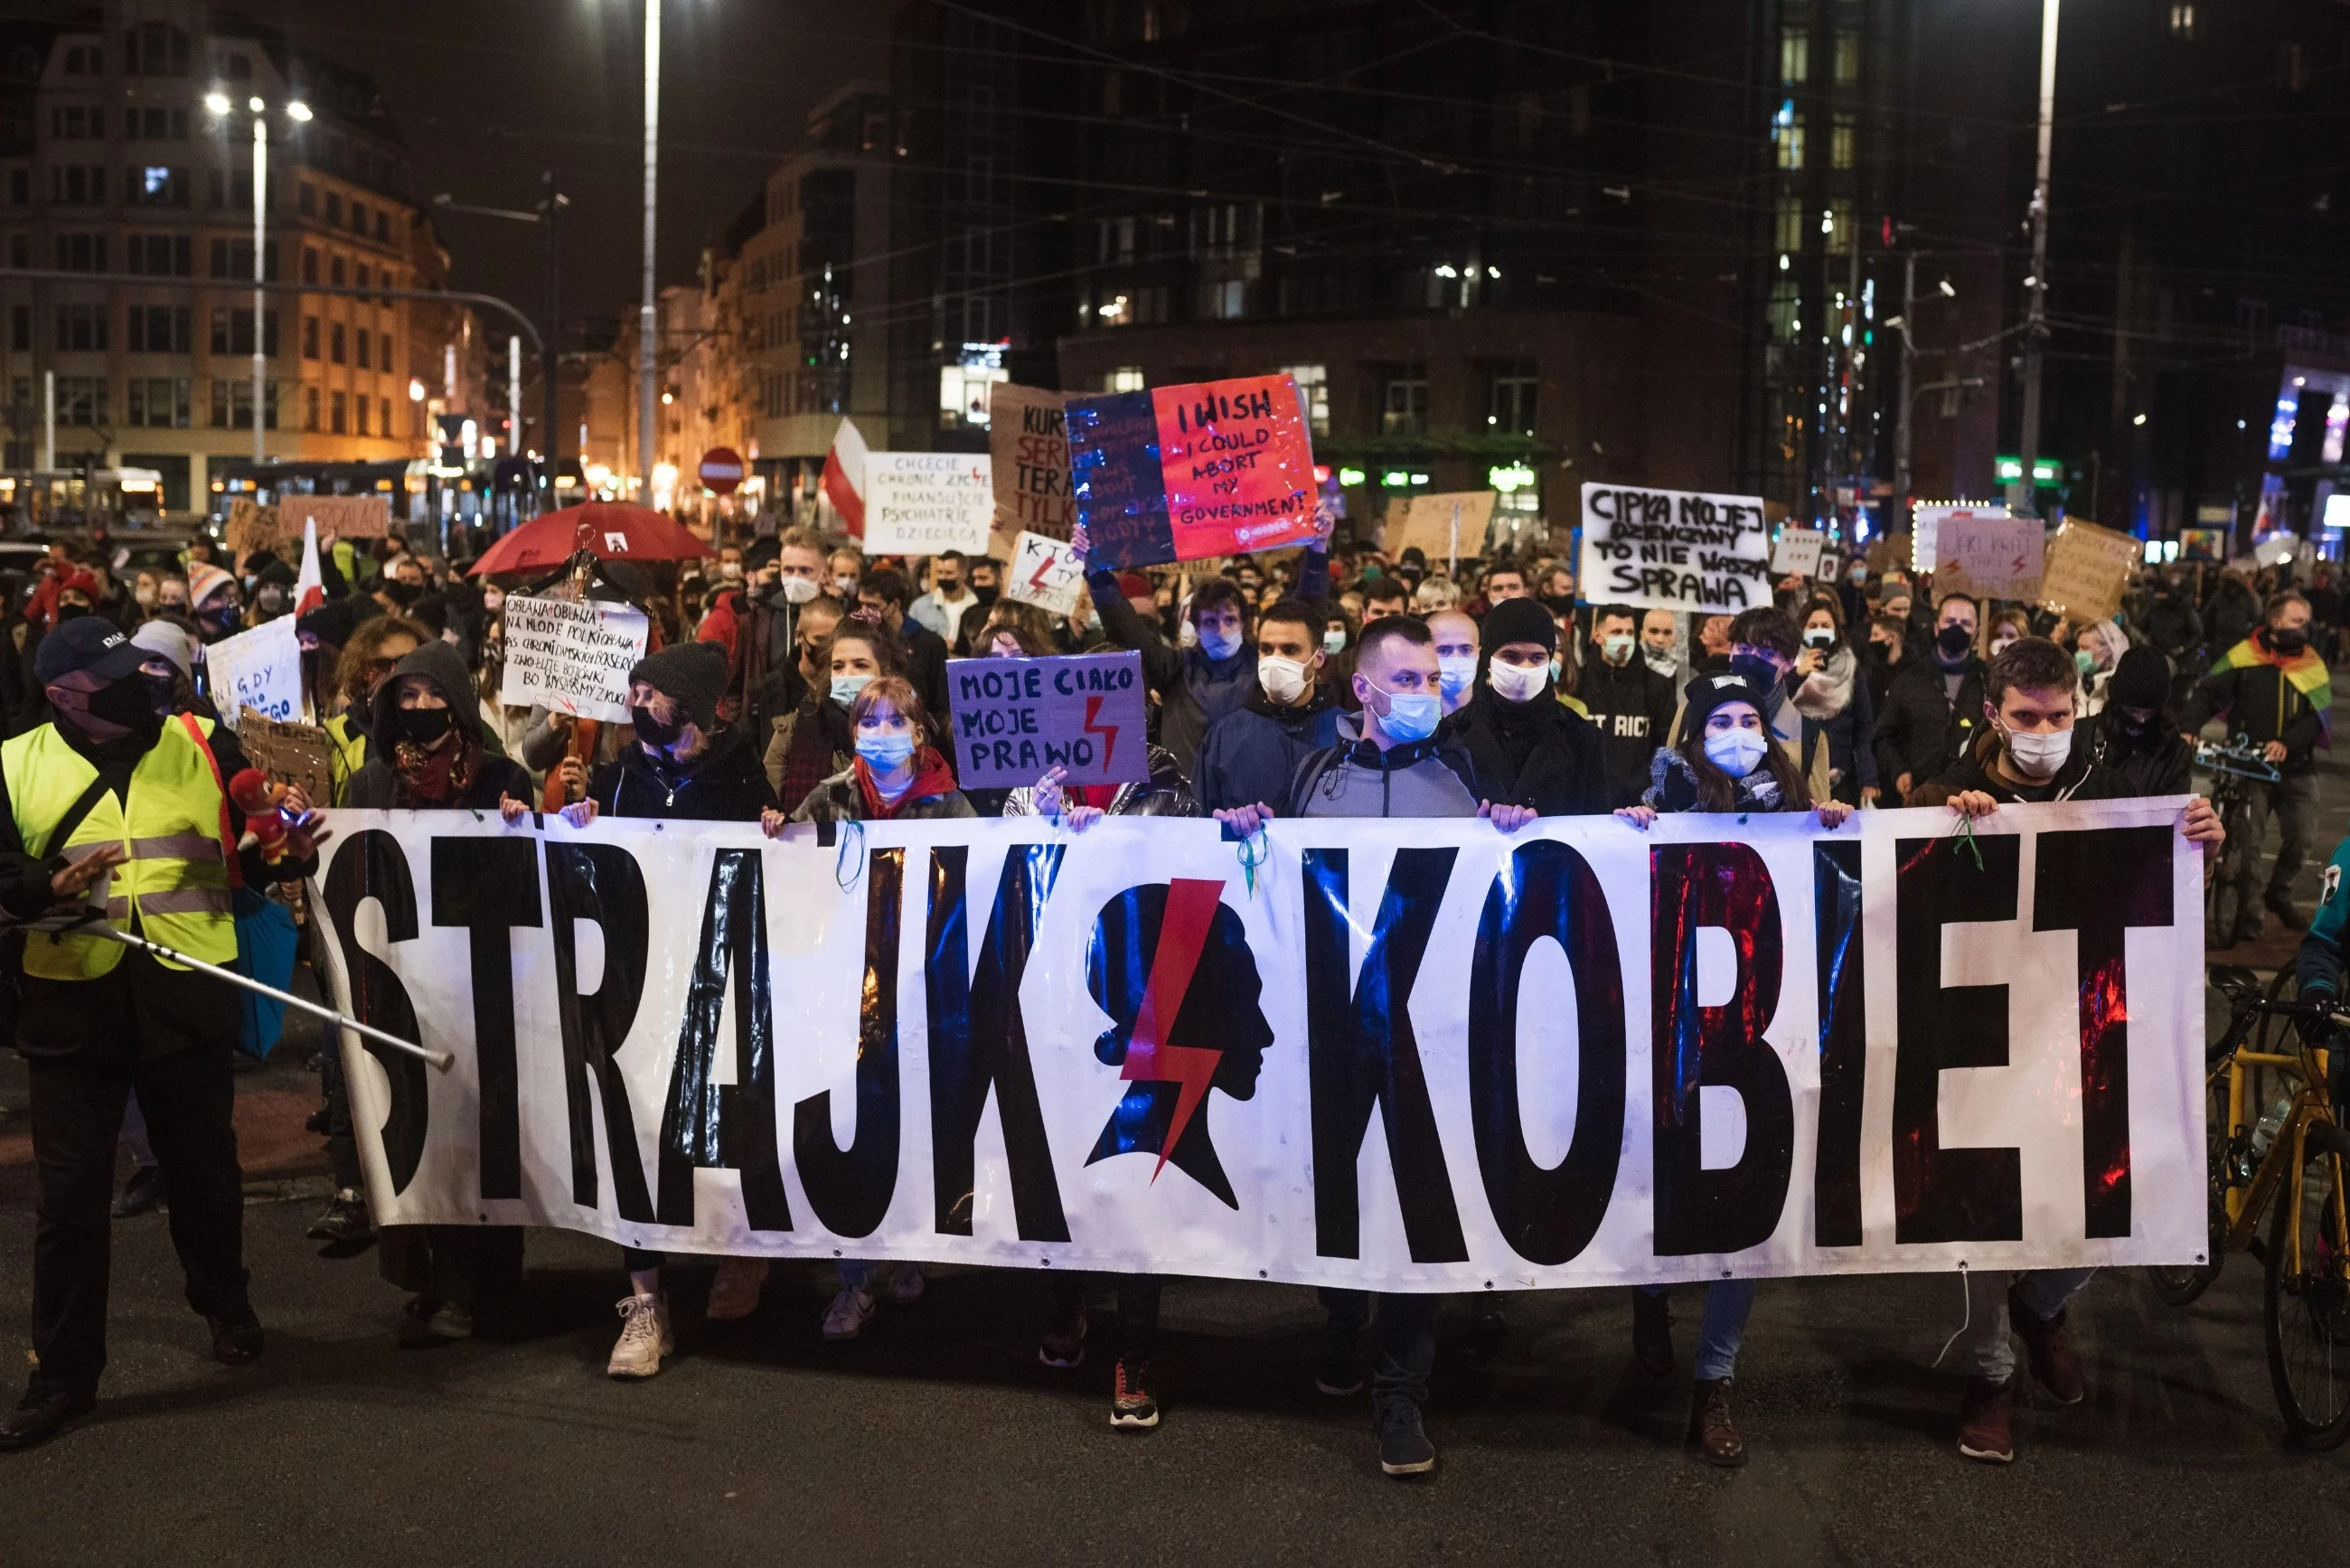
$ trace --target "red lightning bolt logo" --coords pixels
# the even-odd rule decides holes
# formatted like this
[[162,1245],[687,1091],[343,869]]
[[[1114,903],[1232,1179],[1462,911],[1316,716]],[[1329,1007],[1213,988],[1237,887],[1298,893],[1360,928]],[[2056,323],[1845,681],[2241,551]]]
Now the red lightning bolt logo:
[[1120,726],[1114,724],[1102,724],[1096,722],[1104,699],[1102,695],[1089,695],[1087,699],[1084,723],[1082,727],[1085,732],[1104,737],[1103,766],[1106,770],[1110,764]]
[[1045,579],[1055,564],[1053,556],[1048,554],[1042,557],[1029,585],[1033,591],[1040,594],[1045,591]]
[[1215,1049],[1169,1045],[1162,1041],[1180,1008],[1222,899],[1221,881],[1178,878],[1171,881],[1150,974],[1131,1035],[1120,1078],[1125,1081],[1172,1082],[1180,1086],[1176,1106],[1151,1179],[1154,1183],[1206,1092],[1223,1053]]

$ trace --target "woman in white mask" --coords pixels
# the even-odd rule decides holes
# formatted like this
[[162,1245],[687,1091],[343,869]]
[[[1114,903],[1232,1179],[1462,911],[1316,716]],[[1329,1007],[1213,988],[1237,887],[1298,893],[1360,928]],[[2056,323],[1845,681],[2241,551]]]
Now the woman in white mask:
[[[1774,744],[1763,718],[1764,693],[1742,675],[1723,673],[1699,676],[1689,684],[1679,745],[1658,751],[1653,766],[1654,783],[1641,805],[1619,809],[1615,815],[1644,829],[1662,812],[1815,812],[1821,826],[1834,830],[1854,809],[1840,801],[1812,802],[1803,776],[1782,746]],[[1700,1459],[1721,1467],[1739,1467],[1745,1459],[1744,1443],[1731,1418],[1730,1397],[1737,1354],[1757,1287],[1753,1281],[1723,1279],[1707,1284],[1698,1338],[1690,1430]],[[1635,1358],[1655,1376],[1668,1375],[1674,1364],[1666,1287],[1638,1287],[1634,1295],[1633,1345]],[[1686,1094],[1694,1101],[1699,1087],[1692,1082]]]

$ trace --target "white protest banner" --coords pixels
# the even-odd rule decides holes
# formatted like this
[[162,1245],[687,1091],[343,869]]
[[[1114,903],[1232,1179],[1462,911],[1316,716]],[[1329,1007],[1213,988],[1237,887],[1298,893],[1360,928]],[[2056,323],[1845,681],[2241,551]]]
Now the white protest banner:
[[1583,485],[1583,539],[1578,590],[1586,602],[1731,615],[1772,601],[1768,566],[1770,531],[1760,497],[1712,494],[1588,483]]
[[1013,557],[1003,578],[1003,596],[1016,602],[1033,605],[1056,615],[1066,616],[1073,612],[1084,588],[1085,557],[1066,543],[1024,530],[1017,535]]
[[1825,537],[1823,531],[1792,526],[1783,526],[1773,545],[1771,570],[1774,577],[1791,575],[1810,577],[1817,575]]
[[958,780],[967,788],[1004,788],[1034,784],[1048,768],[1063,768],[1067,784],[1084,785],[1148,781],[1146,689],[1139,653],[1129,651],[1073,656],[1023,658],[992,657],[951,660],[947,670]]
[[2201,872],[2177,799],[2008,806],[1958,836],[1945,810],[1863,812],[1831,834],[1807,815],[1668,815],[1646,833],[1611,818],[1546,818],[1507,836],[1481,821],[1283,819],[1245,847],[1207,820],[1112,816],[1076,835],[1048,818],[879,823],[768,841],[756,825],[603,818],[588,828],[456,812],[336,813],[313,902],[331,995],[361,1020],[456,1057],[450,1073],[345,1036],[346,1080],[376,1223],[549,1224],[657,1251],[1144,1272],[1414,1292],[1543,1288],[1759,1276],[2192,1262],[2207,1251]]
[[228,728],[237,728],[237,716],[247,707],[276,722],[295,722],[301,717],[302,691],[300,650],[293,616],[282,616],[203,649],[207,694]]
[[2130,570],[2141,560],[2141,545],[2134,536],[2068,518],[2047,543],[2039,603],[2076,622],[2107,618],[2118,609]]
[[2044,527],[2036,516],[2014,517],[2002,507],[1982,512],[1951,511],[1937,525],[1933,587],[1937,595],[1960,591],[1979,597],[2035,599],[2041,588],[2044,544]]
[[575,601],[509,594],[504,602],[505,648],[500,701],[511,706],[540,706],[580,717],[612,722],[628,722],[628,671],[646,654],[650,627],[646,613],[627,604],[602,600]]
[[986,555],[990,525],[995,508],[990,458],[983,453],[871,452],[866,459],[865,531],[861,545],[865,555],[937,555],[951,548],[973,556]]

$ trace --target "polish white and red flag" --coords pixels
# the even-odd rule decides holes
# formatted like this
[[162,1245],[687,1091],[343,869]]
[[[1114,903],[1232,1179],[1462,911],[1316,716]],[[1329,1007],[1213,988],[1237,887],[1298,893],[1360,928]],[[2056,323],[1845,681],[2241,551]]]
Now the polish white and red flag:
[[298,617],[318,607],[324,602],[323,580],[315,519],[306,518],[304,552],[295,588],[293,614]]
[[865,482],[868,450],[866,442],[851,421],[843,418],[829,450],[821,474],[821,487],[826,497],[843,518],[849,535],[861,539],[864,535],[865,507]]

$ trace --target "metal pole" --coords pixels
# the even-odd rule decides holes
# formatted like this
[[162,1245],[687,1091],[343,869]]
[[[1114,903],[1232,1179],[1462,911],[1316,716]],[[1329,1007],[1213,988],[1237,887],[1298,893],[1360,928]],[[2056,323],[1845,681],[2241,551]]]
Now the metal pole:
[[522,344],[518,334],[509,337],[508,368],[508,400],[510,415],[510,456],[519,456],[525,449],[523,435],[524,419],[522,390]]
[[660,0],[645,0],[646,36],[644,50],[644,138],[642,267],[639,327],[639,504],[650,508],[653,504],[653,470],[658,405],[658,337],[655,275],[660,64]]
[[2047,332],[2045,305],[2052,147],[2060,0],[2043,0],[2043,7],[2035,184],[2031,208],[2033,241],[2024,357],[2021,445],[2021,475],[2011,491],[2011,508],[2019,514],[2038,514],[2035,472],[2041,436],[2043,362]]
[[544,493],[540,504],[552,511],[559,503],[556,481],[560,460],[559,358],[561,301],[557,222],[561,203],[556,171],[550,168],[543,175],[546,207],[543,222],[546,248],[546,338],[541,349],[543,425],[541,445]]
[[57,401],[56,397],[56,375],[54,369],[43,371],[44,395],[44,437],[42,467],[45,472],[54,472],[56,466]]
[[1893,525],[1887,532],[1906,532],[1908,524],[1912,477],[1912,407],[1914,369],[1915,253],[1905,255],[1902,330],[1899,371],[1899,403],[1895,437],[1895,459]]
[[254,110],[253,188],[254,218],[252,405],[253,460],[257,470],[265,458],[263,412],[266,375],[265,325],[265,232],[267,119],[260,99],[250,100]]

